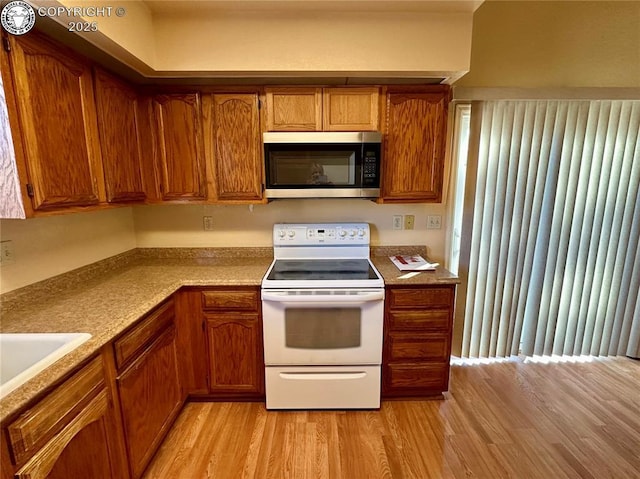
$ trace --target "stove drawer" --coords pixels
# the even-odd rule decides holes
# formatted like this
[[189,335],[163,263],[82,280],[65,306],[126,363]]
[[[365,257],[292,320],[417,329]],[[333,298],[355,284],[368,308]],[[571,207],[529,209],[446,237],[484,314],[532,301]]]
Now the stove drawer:
[[381,381],[380,366],[317,366],[315,367],[267,367],[265,380],[266,386],[266,409],[378,409],[380,405],[380,387]]

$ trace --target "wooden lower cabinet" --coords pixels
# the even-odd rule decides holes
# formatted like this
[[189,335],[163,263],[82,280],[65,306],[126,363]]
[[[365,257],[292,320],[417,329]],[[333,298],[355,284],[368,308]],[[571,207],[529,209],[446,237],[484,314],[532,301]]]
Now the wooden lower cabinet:
[[[141,476],[183,405],[183,395],[180,382],[176,344],[176,328],[173,322],[173,302],[169,301],[160,307],[120,340],[115,343],[116,351],[131,350],[143,351],[131,356],[127,366],[119,373],[116,381],[120,400],[126,445],[131,475],[135,479]],[[140,343],[140,347],[136,347],[129,338],[133,338]],[[166,324],[167,317],[172,319]],[[153,329],[157,323],[158,329]]]
[[122,439],[118,432],[116,415],[110,391],[105,385],[102,361],[99,356],[45,397],[24,412],[3,431],[3,447],[2,476],[29,479],[51,478],[128,478],[124,455],[121,447]]
[[209,369],[209,392],[217,398],[230,399],[258,400],[264,398],[264,364],[261,315],[259,305],[259,288],[205,290],[202,295],[207,345]]
[[439,396],[448,389],[450,353],[455,292],[455,285],[432,286],[400,287],[387,287],[385,306],[385,334],[383,352],[383,374],[382,394],[383,398]]

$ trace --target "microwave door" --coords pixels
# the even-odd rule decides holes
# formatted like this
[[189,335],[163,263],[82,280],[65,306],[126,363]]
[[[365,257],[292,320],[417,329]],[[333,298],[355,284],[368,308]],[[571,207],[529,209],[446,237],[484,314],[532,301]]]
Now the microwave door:
[[361,184],[359,160],[361,153],[356,147],[346,148],[342,144],[340,149],[323,146],[322,148],[314,149],[302,149],[298,146],[274,148],[269,149],[266,154],[268,181],[269,188],[355,188]]

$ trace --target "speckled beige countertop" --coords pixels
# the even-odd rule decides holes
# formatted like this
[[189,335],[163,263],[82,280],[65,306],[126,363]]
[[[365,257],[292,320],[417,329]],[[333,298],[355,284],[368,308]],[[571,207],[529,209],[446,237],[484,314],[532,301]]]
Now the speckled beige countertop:
[[457,284],[460,282],[457,276],[453,274],[441,266],[438,266],[435,271],[413,272],[401,271],[390,261],[389,256],[400,255],[410,255],[419,254],[428,259],[426,253],[426,248],[422,247],[400,246],[380,246],[372,248],[371,260],[382,276],[386,286],[400,286],[446,284]]
[[[0,331],[4,333],[29,332],[84,332],[93,335],[90,339],[21,386],[0,400],[0,421],[4,422],[30,401],[40,395],[82,363],[96,354],[99,350],[156,306],[183,286],[232,286],[245,285],[258,286],[272,260],[272,248],[236,248],[232,249],[138,249],[18,290],[0,296]],[[424,272],[405,279],[386,256],[393,254],[413,254],[413,250],[385,249],[374,251],[373,262],[388,285],[450,284],[459,282],[455,276],[443,269],[433,272]]]

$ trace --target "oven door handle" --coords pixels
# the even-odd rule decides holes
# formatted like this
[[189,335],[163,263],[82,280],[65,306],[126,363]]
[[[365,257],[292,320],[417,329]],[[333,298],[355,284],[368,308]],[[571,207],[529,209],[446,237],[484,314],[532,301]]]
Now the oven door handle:
[[262,291],[262,300],[276,302],[283,304],[320,303],[327,306],[327,303],[340,304],[350,303],[357,304],[374,301],[380,301],[384,299],[384,290],[376,291],[358,292],[355,294],[332,294],[329,292],[319,292],[312,294],[299,295],[284,291],[277,292],[267,291]]

